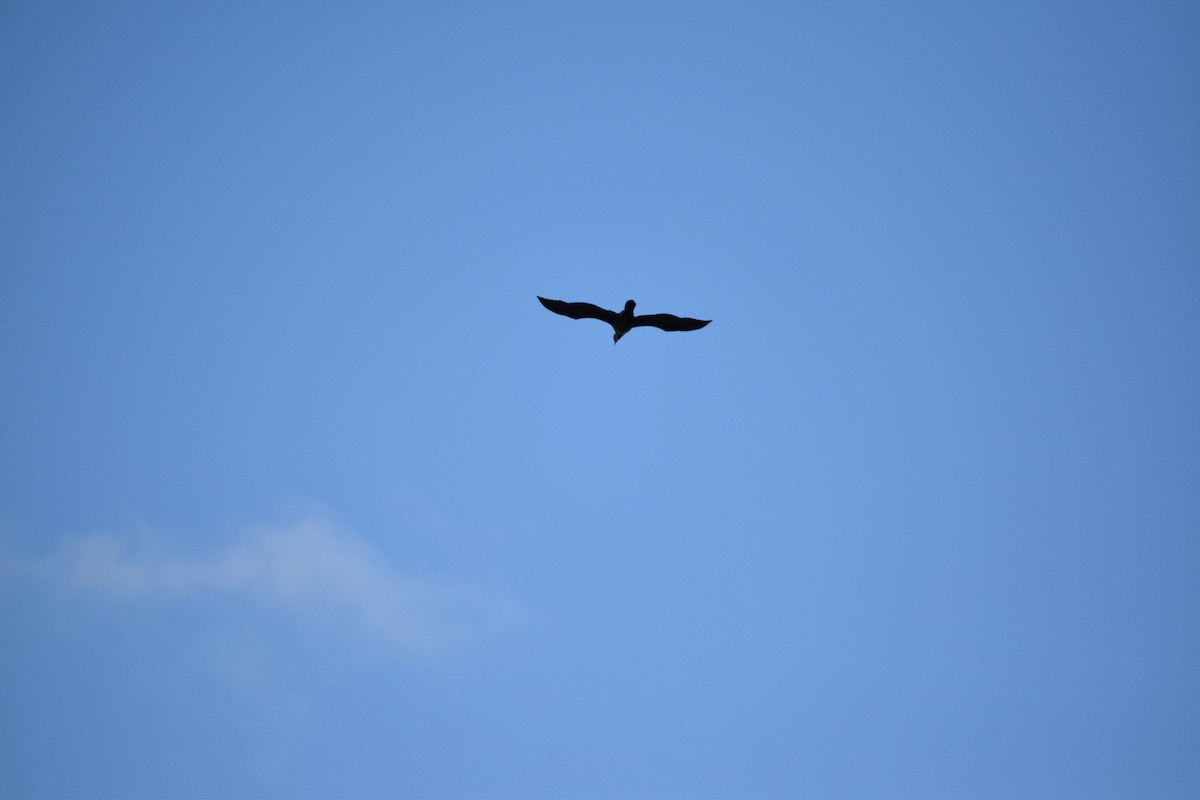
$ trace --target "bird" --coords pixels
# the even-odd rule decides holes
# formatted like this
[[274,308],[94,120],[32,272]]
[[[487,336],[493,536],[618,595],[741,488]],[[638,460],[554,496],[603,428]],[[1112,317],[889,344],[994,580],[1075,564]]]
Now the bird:
[[656,327],[666,331],[691,331],[701,329],[712,321],[665,314],[634,315],[636,303],[632,299],[627,301],[622,311],[618,313],[586,302],[567,302],[537,297],[544,307],[551,311],[574,319],[591,318],[600,320],[611,325],[614,330],[613,340],[614,345],[634,327],[647,326]]

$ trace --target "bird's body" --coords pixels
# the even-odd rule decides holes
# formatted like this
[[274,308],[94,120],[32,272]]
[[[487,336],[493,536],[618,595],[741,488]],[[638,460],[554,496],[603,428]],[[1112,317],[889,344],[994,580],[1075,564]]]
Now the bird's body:
[[645,326],[656,327],[666,331],[692,331],[706,326],[712,320],[701,320],[667,314],[634,315],[636,303],[629,299],[621,312],[615,312],[586,302],[567,302],[537,297],[548,310],[574,319],[593,318],[609,323],[614,328],[614,344],[634,327]]

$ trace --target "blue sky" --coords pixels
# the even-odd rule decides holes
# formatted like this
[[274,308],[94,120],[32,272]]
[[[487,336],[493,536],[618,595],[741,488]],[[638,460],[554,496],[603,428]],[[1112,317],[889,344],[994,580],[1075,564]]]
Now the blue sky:
[[[925,798],[1197,797],[1200,793],[1200,6],[1190,3],[4,3],[0,9],[0,797],[124,798]],[[535,295],[715,320],[694,334],[637,329],[614,347],[606,325],[548,314]]]

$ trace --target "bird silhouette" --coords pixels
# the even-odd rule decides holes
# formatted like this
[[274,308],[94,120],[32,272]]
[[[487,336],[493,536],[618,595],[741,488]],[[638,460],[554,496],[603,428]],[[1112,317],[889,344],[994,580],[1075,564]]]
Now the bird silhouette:
[[690,331],[699,329],[709,324],[712,320],[702,320],[666,314],[634,315],[635,301],[629,299],[620,313],[585,302],[570,302],[548,299],[537,296],[543,306],[551,311],[574,319],[591,318],[600,320],[611,325],[614,330],[613,340],[614,345],[634,327],[647,326],[656,327],[666,331]]

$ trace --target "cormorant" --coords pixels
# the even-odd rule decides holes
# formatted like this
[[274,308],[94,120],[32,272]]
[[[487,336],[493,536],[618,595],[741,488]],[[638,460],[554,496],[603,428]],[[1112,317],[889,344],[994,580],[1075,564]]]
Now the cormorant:
[[542,305],[553,312],[575,319],[590,318],[601,320],[611,325],[614,330],[613,340],[615,345],[632,328],[642,326],[652,326],[667,331],[690,331],[699,329],[709,324],[712,320],[701,320],[667,314],[634,315],[635,301],[629,299],[620,313],[583,302],[567,302],[537,297]]

